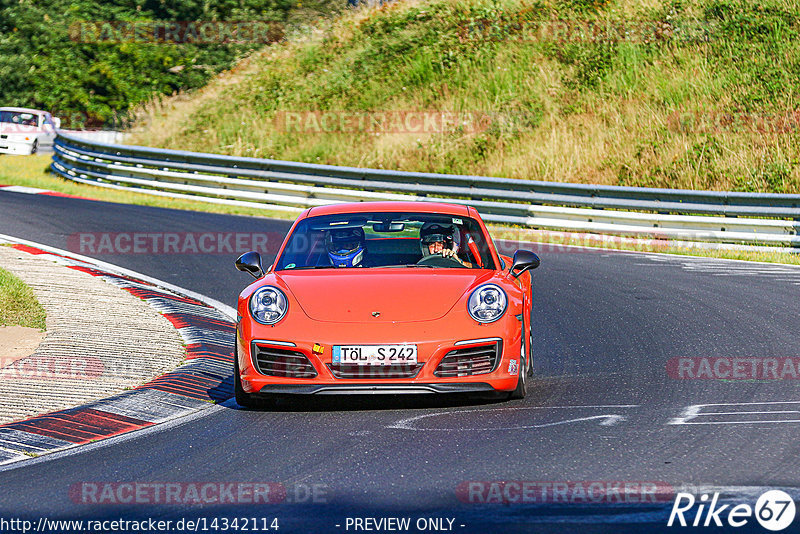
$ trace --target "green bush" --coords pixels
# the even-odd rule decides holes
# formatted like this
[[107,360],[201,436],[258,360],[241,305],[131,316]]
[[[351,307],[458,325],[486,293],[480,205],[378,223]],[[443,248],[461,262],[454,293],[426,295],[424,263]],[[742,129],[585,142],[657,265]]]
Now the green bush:
[[104,2],[100,0],[0,0],[0,86],[2,90],[2,105],[26,106],[51,110],[65,119],[65,126],[80,128],[125,121],[131,108],[156,96],[201,87],[218,72],[231,67],[235,61],[261,44],[234,44],[110,43],[80,42],[79,23],[106,21],[272,21],[283,23],[292,6],[291,0],[241,1],[222,0],[169,2],[149,0],[134,2]]

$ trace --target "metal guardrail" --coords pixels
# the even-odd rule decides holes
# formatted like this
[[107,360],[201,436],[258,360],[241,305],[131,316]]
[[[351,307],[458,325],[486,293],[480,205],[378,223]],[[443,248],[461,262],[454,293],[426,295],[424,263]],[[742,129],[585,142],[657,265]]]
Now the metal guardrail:
[[661,238],[714,243],[741,243],[800,246],[800,195],[723,192],[589,185],[487,177],[378,170],[239,157],[103,143],[60,132],[55,143],[51,170],[66,179],[106,187],[119,188],[157,195],[294,212],[309,207],[347,201],[404,200],[441,201],[471,205],[480,211],[487,222],[521,225],[525,227],[635,236],[657,236]]
[[88,140],[106,143],[123,143],[130,134],[121,131],[107,130],[66,130],[60,130],[60,135],[67,135]]

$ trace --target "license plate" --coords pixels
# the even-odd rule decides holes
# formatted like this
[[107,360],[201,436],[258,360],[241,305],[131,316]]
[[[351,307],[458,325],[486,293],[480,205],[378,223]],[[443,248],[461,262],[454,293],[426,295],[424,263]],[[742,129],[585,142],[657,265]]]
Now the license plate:
[[400,345],[363,345],[333,346],[332,359],[332,364],[369,365],[417,365],[417,345],[402,344]]

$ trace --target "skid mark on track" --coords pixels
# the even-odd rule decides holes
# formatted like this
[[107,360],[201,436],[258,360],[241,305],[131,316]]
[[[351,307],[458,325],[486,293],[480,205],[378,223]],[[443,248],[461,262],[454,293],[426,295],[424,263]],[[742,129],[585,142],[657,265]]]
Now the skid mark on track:
[[786,282],[800,286],[800,266],[779,264],[770,264],[713,259],[663,256],[645,256],[647,261],[637,261],[634,265],[647,266],[676,266],[686,271],[715,276],[761,278],[766,278],[778,282]]

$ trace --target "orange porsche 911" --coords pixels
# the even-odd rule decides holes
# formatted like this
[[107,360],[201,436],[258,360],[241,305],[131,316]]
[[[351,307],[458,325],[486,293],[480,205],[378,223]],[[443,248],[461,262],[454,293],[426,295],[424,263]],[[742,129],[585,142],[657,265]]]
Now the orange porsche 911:
[[530,324],[532,297],[530,270],[540,265],[537,255],[521,249],[511,258],[499,255],[477,211],[467,206],[413,202],[367,202],[310,208],[300,215],[285,238],[274,263],[264,272],[258,252],[247,252],[236,261],[236,267],[257,279],[239,295],[235,367],[235,397],[240,406],[252,406],[260,400],[289,395],[439,393],[506,393],[511,398],[525,397],[527,377],[532,373]]

